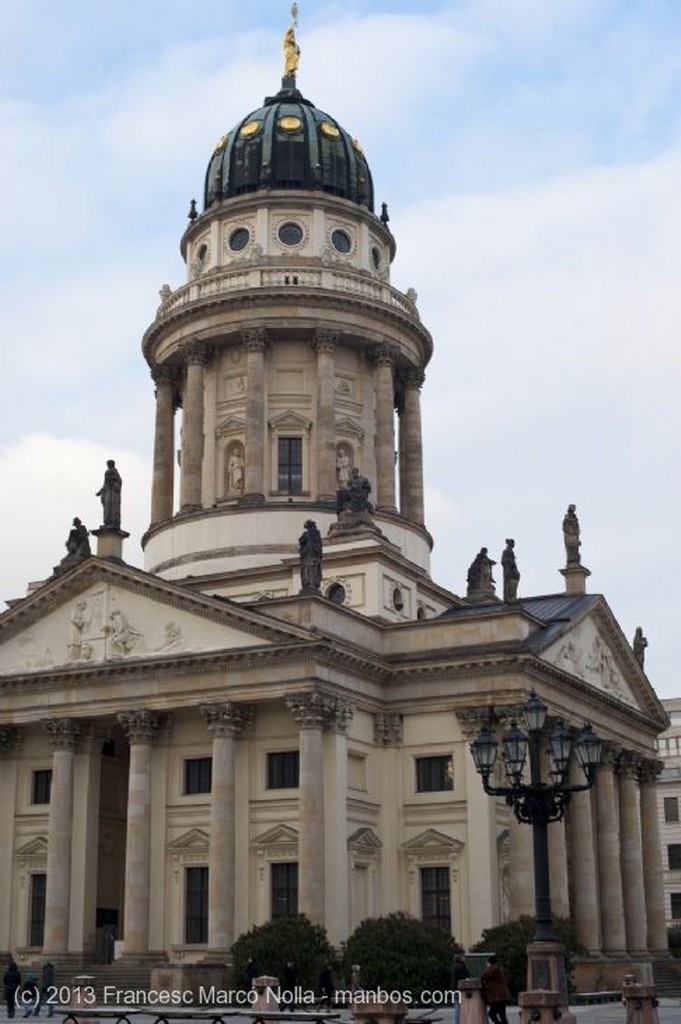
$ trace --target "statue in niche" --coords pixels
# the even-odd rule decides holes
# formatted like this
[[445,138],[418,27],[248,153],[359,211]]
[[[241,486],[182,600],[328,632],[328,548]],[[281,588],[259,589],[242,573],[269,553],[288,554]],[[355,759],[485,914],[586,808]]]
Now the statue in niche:
[[642,628],[640,626],[636,628],[632,646],[634,656],[639,665],[643,669],[644,667],[645,655],[645,651],[648,645],[648,640],[643,634]]
[[91,551],[88,538],[89,534],[87,529],[78,517],[75,517],[66,542],[67,553],[67,557],[82,559],[91,556]]
[[517,565],[514,549],[514,539],[506,539],[506,546],[501,557],[501,562],[503,573],[503,588],[504,602],[509,603],[513,603],[517,601],[517,594],[520,575]]
[[346,488],[349,482],[352,470],[352,454],[350,449],[346,445],[342,445],[337,448],[336,471],[338,490]]
[[114,460],[110,459],[107,464],[102,487],[96,494],[101,500],[103,512],[103,526],[120,529],[121,521],[121,499],[122,479],[115,465]]
[[581,540],[580,539],[580,528],[579,521],[576,515],[576,505],[570,504],[564,517],[562,526],[566,553],[566,562],[568,566],[581,564],[580,553]]
[[487,548],[483,547],[470,565],[467,575],[467,596],[474,599],[495,598],[495,582],[492,575],[492,569],[496,562],[489,558]]
[[371,491],[371,485],[367,477],[362,476],[357,468],[353,467],[350,472],[347,485],[337,491],[337,512],[339,516],[346,512],[353,514],[370,514],[373,510],[373,506],[369,499]]
[[243,450],[241,445],[237,443],[232,446],[229,454],[227,464],[227,490],[229,495],[242,495],[244,492],[245,480],[245,470]]
[[314,521],[309,520],[304,523],[304,531],[299,540],[301,587],[300,594],[319,593],[322,576],[322,540],[321,535]]

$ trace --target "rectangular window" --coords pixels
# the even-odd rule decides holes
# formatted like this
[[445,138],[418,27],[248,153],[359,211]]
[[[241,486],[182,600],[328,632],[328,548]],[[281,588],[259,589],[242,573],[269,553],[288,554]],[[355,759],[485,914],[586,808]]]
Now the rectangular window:
[[185,868],[185,942],[189,944],[205,944],[208,939],[208,866]]
[[679,821],[679,804],[678,797],[664,797],[664,819],[667,823]]
[[32,804],[50,804],[52,769],[44,769],[42,770],[37,770],[33,772],[32,787]]
[[681,870],[681,844],[669,844],[667,848],[668,854],[668,868],[671,870]]
[[298,862],[282,863],[275,863],[271,865],[271,918],[292,917],[298,915]]
[[292,788],[297,788],[299,784],[299,751],[270,752],[267,756],[267,788],[271,789]]
[[674,920],[681,920],[681,892],[671,892],[671,918]]
[[32,947],[42,947],[44,939],[45,906],[46,886],[46,873],[33,873],[30,878],[29,938],[28,945]]
[[449,869],[445,867],[420,868],[422,918],[424,922],[435,925],[449,932],[451,930],[450,883]]
[[416,758],[416,792],[429,792],[453,790],[453,765],[451,755]]
[[301,494],[303,489],[302,470],[302,438],[280,437],[278,441],[278,491],[290,494]]
[[212,757],[196,758],[186,759],[184,763],[184,794],[210,793],[212,782]]

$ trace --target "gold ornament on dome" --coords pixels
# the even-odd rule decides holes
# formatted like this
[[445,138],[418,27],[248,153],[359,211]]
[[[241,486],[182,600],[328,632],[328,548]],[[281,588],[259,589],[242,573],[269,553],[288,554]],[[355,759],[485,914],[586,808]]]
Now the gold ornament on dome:
[[245,138],[250,138],[256,135],[261,129],[261,123],[256,121],[251,121],[243,125],[239,134]]
[[322,134],[329,138],[337,138],[340,136],[340,132],[338,128],[334,125],[327,121],[321,122],[320,129]]
[[215,146],[214,151],[214,155],[224,150],[227,144],[230,135],[223,135],[218,141]]
[[353,147],[359,154],[363,155],[364,153],[363,149],[361,145],[357,139],[353,139],[352,142]]
[[297,26],[297,21],[298,7],[297,3],[293,3],[291,9],[292,22],[283,39],[283,45],[285,61],[284,62],[284,77],[294,77],[299,66],[300,50],[295,37],[295,29]]
[[278,126],[284,131],[293,133],[299,131],[302,127],[302,122],[297,116],[284,116],[278,120]]

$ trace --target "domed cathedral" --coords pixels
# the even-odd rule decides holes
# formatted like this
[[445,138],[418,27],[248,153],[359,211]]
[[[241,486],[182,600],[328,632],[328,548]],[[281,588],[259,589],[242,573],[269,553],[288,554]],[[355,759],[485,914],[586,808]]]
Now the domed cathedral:
[[[420,390],[433,344],[411,297],[390,286],[390,268],[396,249],[385,206],[380,217],[375,214],[372,176],[361,146],[334,118],[315,107],[296,87],[296,51],[289,55],[281,89],[219,139],[206,171],[203,212],[193,211],[180,247],[187,266],[187,284],[166,296],[144,338],[144,351],[158,390],[151,526],[144,543],[148,571],[240,600],[295,594],[297,542],[302,517],[313,516],[324,535],[336,519],[337,492],[348,485],[353,469],[370,483],[374,522],[358,551],[357,536],[332,535],[325,546],[323,589],[360,613],[393,621],[442,611],[447,602],[428,576],[431,539],[424,526]],[[182,405],[179,506],[174,506],[175,406]]]
[[554,912],[571,918],[587,955],[580,966],[583,985],[610,984],[666,952],[656,787],[656,737],[668,722],[644,669],[644,645],[626,640],[603,595],[588,592],[576,508],[570,504],[562,526],[566,557],[555,594],[522,595],[513,538],[503,548],[499,594],[487,548],[461,556],[470,566],[464,597],[433,582],[429,570],[431,542],[424,520],[420,393],[433,345],[412,298],[389,284],[396,247],[385,206],[376,215],[371,173],[361,146],[338,122],[304,97],[297,86],[298,50],[293,25],[285,37],[285,73],[280,90],[221,137],[207,164],[202,212],[193,203],[181,246],[187,281],[174,290],[164,285],[161,304],[142,344],[157,389],[151,522],[144,540],[145,570],[124,562],[125,510],[119,486],[126,467],[107,464],[95,553],[82,522],[75,518],[65,556],[48,578],[0,616],[0,794],[5,820],[0,842],[0,949],[27,966],[44,957],[100,972],[142,963],[160,969],[226,964],[236,936],[274,917],[305,912],[339,946],[364,918],[402,910],[444,928],[467,947],[492,925],[533,912],[532,829],[515,817],[503,795],[487,796],[471,755],[471,741],[510,727],[534,693],[546,709],[545,735],[561,738],[558,778],[568,778],[566,743],[582,739],[586,719],[603,741],[604,756],[589,790],[578,768],[568,777],[579,788],[547,832]]

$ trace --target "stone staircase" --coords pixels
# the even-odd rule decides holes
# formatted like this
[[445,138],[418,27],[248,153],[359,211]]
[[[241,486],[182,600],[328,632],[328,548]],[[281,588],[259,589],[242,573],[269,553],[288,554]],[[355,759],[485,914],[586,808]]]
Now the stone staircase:
[[671,997],[681,997],[681,960],[675,959],[670,959],[666,960],[658,960],[653,963],[653,980],[658,996],[666,998]]
[[87,964],[82,967],[70,969],[68,973],[57,965],[57,985],[68,985],[73,988],[77,985],[94,987],[97,1004],[104,1002],[104,992],[106,985],[120,991],[120,995],[107,991],[107,1002],[111,1005],[133,1005],[130,1001],[126,1002],[124,994],[136,991],[148,992],[150,985],[150,975],[154,964],[149,962],[116,962],[109,964]]

